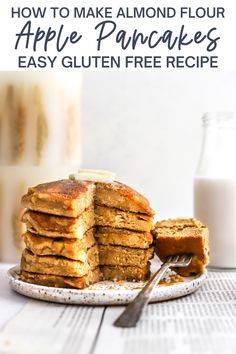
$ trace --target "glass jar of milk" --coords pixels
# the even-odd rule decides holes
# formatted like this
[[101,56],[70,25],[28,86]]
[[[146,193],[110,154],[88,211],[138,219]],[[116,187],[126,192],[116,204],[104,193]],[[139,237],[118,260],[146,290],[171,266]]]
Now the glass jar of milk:
[[69,174],[77,170],[81,161],[81,129],[80,125],[81,103],[81,74],[62,72],[0,72],[0,79],[0,261],[18,262],[23,247],[21,237],[25,227],[21,222],[22,208],[20,204],[21,196],[26,192],[28,187],[41,183],[68,177]]
[[209,230],[210,250],[210,267],[219,268],[236,268],[236,125],[234,113],[224,112],[212,114],[208,113],[203,115],[203,125],[204,131],[201,154],[194,182],[194,211],[195,217],[199,219],[208,226]]

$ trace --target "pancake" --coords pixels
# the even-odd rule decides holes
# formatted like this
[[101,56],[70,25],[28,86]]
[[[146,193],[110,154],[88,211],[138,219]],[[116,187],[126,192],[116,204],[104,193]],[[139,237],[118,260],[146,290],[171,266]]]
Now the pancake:
[[29,188],[27,194],[22,197],[22,205],[26,208],[37,211],[50,214],[57,215],[72,217],[77,217],[87,208],[93,203],[94,196],[95,190],[95,185],[93,182],[85,181],[71,180],[62,180],[48,183],[40,184],[35,187]]
[[121,228],[138,231],[150,232],[153,227],[152,217],[146,214],[135,213],[131,212],[126,212],[118,209],[95,205],[95,224],[101,226],[109,226],[115,228]]
[[130,187],[124,184],[117,182],[110,182],[106,183],[96,183],[96,189],[95,202],[96,204],[118,209],[131,212],[147,214],[148,215],[153,216],[155,213],[150,207],[148,200],[146,198]]
[[81,277],[87,274],[91,270],[95,269],[99,265],[99,261],[98,252],[97,246],[94,246],[88,250],[87,255],[87,261],[83,262],[67,259],[62,257],[54,256],[39,256],[35,255],[30,251],[26,249],[23,252],[21,262],[21,270],[34,273],[66,276],[77,277]]
[[[192,254],[192,260],[189,266],[182,268],[176,268],[175,271],[182,276],[187,276],[203,272],[209,260],[209,251],[208,230],[206,226],[196,219],[173,219],[171,220],[164,220],[160,222],[157,222],[153,233],[156,237],[155,246],[155,251],[158,257],[163,261],[165,261],[166,257],[178,254]],[[169,227],[165,226],[169,225]]]
[[143,281],[148,279],[150,275],[150,267],[149,263],[142,267],[122,266],[102,266],[100,267],[103,275],[104,280],[119,281]]
[[93,228],[87,231],[82,239],[73,239],[57,238],[57,239],[36,235],[29,232],[26,232],[23,236],[26,247],[29,250],[34,254],[41,256],[50,255],[62,256],[70,259],[77,260],[83,262],[83,263],[87,261],[87,255],[88,249],[90,249],[96,242],[94,238],[94,232]]
[[20,276],[21,280],[30,283],[35,284],[52,287],[69,288],[75,288],[82,289],[92,284],[101,280],[101,274],[99,269],[98,267],[93,270],[94,271],[89,271],[89,273],[81,277],[65,277],[57,275],[48,275],[35,273],[25,272],[27,271],[22,271]]
[[152,234],[147,232],[138,232],[125,229],[121,229],[108,227],[97,227],[96,234],[96,240],[98,244],[105,245],[118,245],[135,248],[140,248],[145,249],[149,248],[149,245],[152,244],[153,240]]
[[135,266],[142,267],[146,266],[148,260],[153,257],[154,248],[152,247],[147,250],[141,249],[131,248],[119,246],[112,246],[98,245],[99,253],[99,261],[100,265],[104,265]]
[[22,220],[26,225],[27,228],[30,232],[49,237],[77,238],[81,239],[86,231],[87,231],[94,226],[94,213],[93,206],[90,206],[80,215],[76,218],[59,216],[52,215],[34,211],[28,210],[23,214]]

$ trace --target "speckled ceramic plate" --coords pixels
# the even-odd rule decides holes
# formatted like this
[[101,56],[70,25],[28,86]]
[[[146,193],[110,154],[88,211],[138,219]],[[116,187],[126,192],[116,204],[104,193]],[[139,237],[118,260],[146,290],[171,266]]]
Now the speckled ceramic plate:
[[[21,294],[29,297],[45,301],[71,304],[90,305],[115,305],[130,303],[138,293],[145,283],[141,282],[128,282],[116,283],[109,281],[103,281],[95,284],[83,290],[55,288],[25,283],[19,279],[19,265],[10,269],[7,274],[8,276],[10,285],[12,289]],[[154,291],[151,302],[155,302],[173,299],[190,294],[197,290],[205,281],[207,274],[205,270],[204,274],[200,274],[193,277],[187,277],[184,282],[174,283],[170,285],[158,285]]]

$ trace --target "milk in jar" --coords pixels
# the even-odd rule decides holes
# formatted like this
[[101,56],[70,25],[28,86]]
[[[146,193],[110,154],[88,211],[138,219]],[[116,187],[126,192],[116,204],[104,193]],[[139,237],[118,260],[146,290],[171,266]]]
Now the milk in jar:
[[221,268],[236,268],[236,130],[235,117],[233,113],[223,112],[212,114],[208,113],[203,116],[203,126],[204,130],[202,147],[199,164],[197,170],[194,182],[194,216],[199,219],[208,226],[209,230],[210,254],[210,267]]

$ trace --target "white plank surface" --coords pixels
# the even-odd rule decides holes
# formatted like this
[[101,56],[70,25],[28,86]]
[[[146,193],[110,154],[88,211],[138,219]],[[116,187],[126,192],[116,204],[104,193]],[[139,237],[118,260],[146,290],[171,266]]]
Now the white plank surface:
[[149,305],[137,327],[133,329],[122,329],[116,328],[111,325],[124,308],[116,306],[98,307],[81,306],[47,303],[26,298],[13,292],[9,288],[5,275],[6,270],[12,265],[0,264],[0,354],[7,354],[68,354],[120,354],[124,353],[133,354],[149,354],[156,353],[161,354],[196,353],[236,353],[236,272],[210,272],[207,281],[200,290],[191,295],[172,301]]

